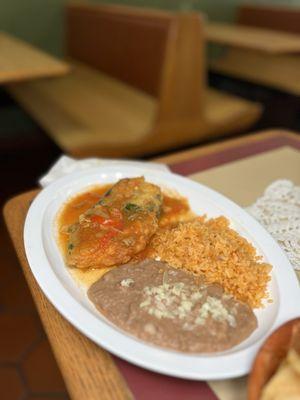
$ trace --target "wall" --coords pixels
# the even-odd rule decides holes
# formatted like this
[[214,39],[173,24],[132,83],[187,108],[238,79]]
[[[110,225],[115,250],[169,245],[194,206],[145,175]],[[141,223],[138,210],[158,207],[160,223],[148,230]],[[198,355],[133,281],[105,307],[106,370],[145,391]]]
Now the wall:
[[[0,0],[0,30],[7,31],[45,49],[45,50],[58,55],[62,54],[63,42],[62,44],[63,32],[63,6],[66,0]],[[209,18],[220,21],[233,21],[236,6],[244,2],[257,4],[262,3],[283,4],[300,7],[300,0],[272,0],[267,1],[257,0],[174,0],[107,0],[101,2],[114,3],[120,3],[141,6],[146,6],[170,9],[193,9],[200,10],[208,15]],[[91,0],[94,2],[100,2],[100,0]]]
[[7,31],[32,43],[47,50],[52,53],[59,54],[62,48],[61,42],[62,34],[62,14],[63,0],[0,0],[0,30]]

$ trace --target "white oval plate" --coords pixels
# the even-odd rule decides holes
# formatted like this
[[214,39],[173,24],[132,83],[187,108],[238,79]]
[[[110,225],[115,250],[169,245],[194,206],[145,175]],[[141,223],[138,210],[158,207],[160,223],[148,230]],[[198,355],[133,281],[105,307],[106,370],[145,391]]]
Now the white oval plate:
[[[24,231],[24,239],[27,258],[33,274],[46,296],[61,314],[81,332],[95,342],[112,353],[132,363],[151,370],[173,376],[191,379],[223,379],[241,376],[249,372],[252,361],[259,347],[268,334],[285,321],[300,315],[300,293],[297,278],[287,258],[278,245],[259,223],[233,202],[209,188],[175,174],[150,169],[119,164],[118,166],[93,168],[86,171],[75,172],[52,183],[38,195],[32,204],[27,215]],[[74,281],[65,265],[57,245],[55,220],[59,209],[70,197],[96,184],[111,183],[125,177],[142,176],[147,180],[166,188],[173,189],[189,199],[192,210],[198,214],[206,214],[210,217],[225,215],[231,222],[232,227],[251,242],[266,261],[273,266],[272,277],[269,287],[273,303],[266,303],[266,307],[255,312],[258,319],[258,327],[248,339],[228,351],[211,355],[191,355],[163,349],[146,343],[122,331],[105,319],[94,307],[87,297],[86,290]]]

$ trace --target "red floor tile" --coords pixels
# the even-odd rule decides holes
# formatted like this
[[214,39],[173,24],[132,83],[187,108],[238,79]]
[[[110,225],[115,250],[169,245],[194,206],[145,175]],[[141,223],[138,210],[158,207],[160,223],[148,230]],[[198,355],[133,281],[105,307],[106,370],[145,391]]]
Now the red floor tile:
[[[65,400],[69,398],[51,349],[44,335],[42,326],[39,321],[36,310],[20,266],[13,248],[0,217],[0,239],[1,255],[0,272],[2,279],[0,279],[0,363],[13,363],[10,368],[0,368],[0,400]],[[21,379],[18,372],[22,373]],[[24,385],[22,388],[22,380]]]
[[32,313],[36,314],[36,310],[28,287],[22,272],[18,270],[15,274],[14,278],[7,282],[0,290],[0,306],[6,311],[14,311]]
[[18,260],[13,247],[6,230],[2,219],[0,216],[0,232],[1,254],[0,275],[2,278],[0,281],[0,310],[8,311],[17,310],[15,311],[36,312],[35,307]]
[[0,312],[0,362],[18,362],[25,353],[38,338],[41,334],[40,327],[34,316],[28,315],[24,315],[11,312]]
[[10,367],[0,367],[0,395],[1,399],[6,400],[21,400],[25,394],[25,389],[22,383],[22,381],[18,373],[17,369]]
[[1,276],[0,283],[0,289],[6,286],[11,280],[15,278],[16,274],[21,271],[21,269],[13,247],[6,230],[2,216],[0,214],[0,235],[1,255],[0,272]]
[[23,361],[22,365],[22,369],[27,385],[29,388],[30,392],[43,393],[48,392],[53,394],[58,393],[66,393],[65,386],[48,342],[45,337],[35,346]]

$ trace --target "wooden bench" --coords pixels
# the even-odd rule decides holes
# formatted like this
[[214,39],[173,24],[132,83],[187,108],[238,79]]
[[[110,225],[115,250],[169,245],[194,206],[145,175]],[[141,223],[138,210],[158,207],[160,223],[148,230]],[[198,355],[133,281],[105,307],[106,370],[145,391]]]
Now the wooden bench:
[[[268,86],[300,96],[300,54],[291,54],[271,55],[256,51],[248,51],[234,48],[230,48],[222,56],[210,62],[210,67],[213,71]],[[261,27],[300,35],[300,9],[290,7],[276,6],[243,5],[239,9],[237,19],[238,24]]]
[[8,86],[9,91],[44,128],[65,152],[75,156],[134,156],[153,153],[200,141],[215,136],[230,134],[249,127],[261,114],[261,105],[206,89],[203,26],[201,16],[196,13],[185,13],[177,14],[161,11],[119,6],[90,5],[86,2],[66,6],[66,53],[73,67],[72,73],[62,78],[48,79]]

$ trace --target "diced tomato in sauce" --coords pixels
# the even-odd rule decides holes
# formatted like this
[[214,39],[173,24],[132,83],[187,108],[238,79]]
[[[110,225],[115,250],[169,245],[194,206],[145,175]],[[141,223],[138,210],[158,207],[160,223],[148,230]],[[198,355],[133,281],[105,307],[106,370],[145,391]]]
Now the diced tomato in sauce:
[[99,243],[102,248],[105,248],[109,243],[111,239],[117,235],[117,232],[111,230],[106,233],[99,239]]
[[106,226],[113,227],[120,230],[123,228],[123,221],[120,219],[105,218],[99,215],[94,215],[96,214],[92,215],[91,214],[90,218],[92,222],[96,222],[102,225]]

